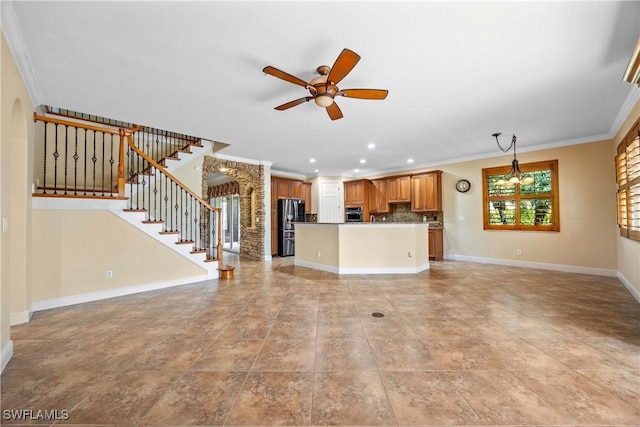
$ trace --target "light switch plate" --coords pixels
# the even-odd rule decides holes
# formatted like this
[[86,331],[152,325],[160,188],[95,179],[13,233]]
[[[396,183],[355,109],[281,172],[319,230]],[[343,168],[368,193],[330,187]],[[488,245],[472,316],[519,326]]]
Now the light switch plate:
[[2,232],[5,233],[9,231],[9,219],[7,218],[2,218]]

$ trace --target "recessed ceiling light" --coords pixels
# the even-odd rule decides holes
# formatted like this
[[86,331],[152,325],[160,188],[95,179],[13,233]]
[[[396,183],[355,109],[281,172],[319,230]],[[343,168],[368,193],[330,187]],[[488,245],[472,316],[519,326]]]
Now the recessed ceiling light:
[[411,158],[410,157],[407,161],[407,163],[412,163],[415,161]]
[[366,160],[365,159],[361,159],[360,162],[362,164],[366,163]]
[[316,161],[316,159],[314,158],[310,158],[310,163],[315,163]]
[[371,149],[375,148],[375,144],[373,143],[369,143],[367,147],[367,148]]
[[359,169],[357,168],[353,170],[355,171],[353,172],[359,172]]
[[320,170],[316,169],[315,168],[314,173],[318,173],[319,171]]

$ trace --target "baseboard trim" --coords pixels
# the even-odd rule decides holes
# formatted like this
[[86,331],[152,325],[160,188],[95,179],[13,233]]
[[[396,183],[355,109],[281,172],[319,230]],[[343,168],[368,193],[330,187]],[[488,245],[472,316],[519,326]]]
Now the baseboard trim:
[[1,354],[0,355],[0,373],[4,370],[13,355],[13,344],[12,340],[9,340],[8,342],[2,350]]
[[333,266],[322,264],[314,263],[306,261],[295,259],[294,261],[294,265],[313,269],[332,273],[339,274],[338,268]]
[[612,277],[616,277],[618,273],[617,270],[579,266],[558,264],[524,261],[471,256],[449,254],[445,254],[444,258],[448,260],[463,261],[490,264],[549,270],[573,273],[577,273],[594,275]]
[[35,301],[32,304],[32,310],[33,312],[72,305],[128,295],[167,288],[177,286],[189,284],[208,280],[206,274],[204,275],[149,284],[113,289],[50,299]]
[[622,273],[618,272],[617,273],[617,277],[623,284],[639,303],[640,303],[640,290],[635,287]]
[[430,269],[430,264],[428,263],[412,268],[342,268],[295,259],[294,261],[294,265],[339,274],[351,275],[364,274],[414,274]]
[[30,309],[32,310],[21,312],[15,313],[11,313],[10,316],[10,325],[12,326],[30,322],[30,320],[34,309]]

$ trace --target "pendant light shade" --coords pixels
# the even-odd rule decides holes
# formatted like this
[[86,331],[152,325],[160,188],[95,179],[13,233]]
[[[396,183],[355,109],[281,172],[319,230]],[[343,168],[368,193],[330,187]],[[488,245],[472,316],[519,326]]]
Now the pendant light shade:
[[523,174],[519,167],[518,161],[516,157],[516,141],[517,139],[515,133],[512,137],[510,145],[506,148],[502,147],[499,141],[499,137],[502,133],[495,133],[491,135],[496,138],[497,145],[504,153],[508,152],[512,147],[514,155],[512,162],[511,168],[508,174],[508,178],[506,180],[501,178],[495,184],[499,186],[516,185],[530,185],[534,183],[534,178],[530,175]]

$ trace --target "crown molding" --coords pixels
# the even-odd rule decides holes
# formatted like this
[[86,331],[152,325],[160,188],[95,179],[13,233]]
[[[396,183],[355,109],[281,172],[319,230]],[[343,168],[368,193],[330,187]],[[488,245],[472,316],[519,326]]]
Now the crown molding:
[[640,88],[637,86],[632,86],[630,91],[621,107],[613,121],[609,131],[610,138],[614,138],[617,133],[627,118],[631,113],[640,99]]
[[34,108],[45,103],[41,93],[39,89],[27,51],[26,44],[22,35],[16,13],[13,7],[13,1],[1,1],[1,25],[3,33],[20,74],[22,78]]

